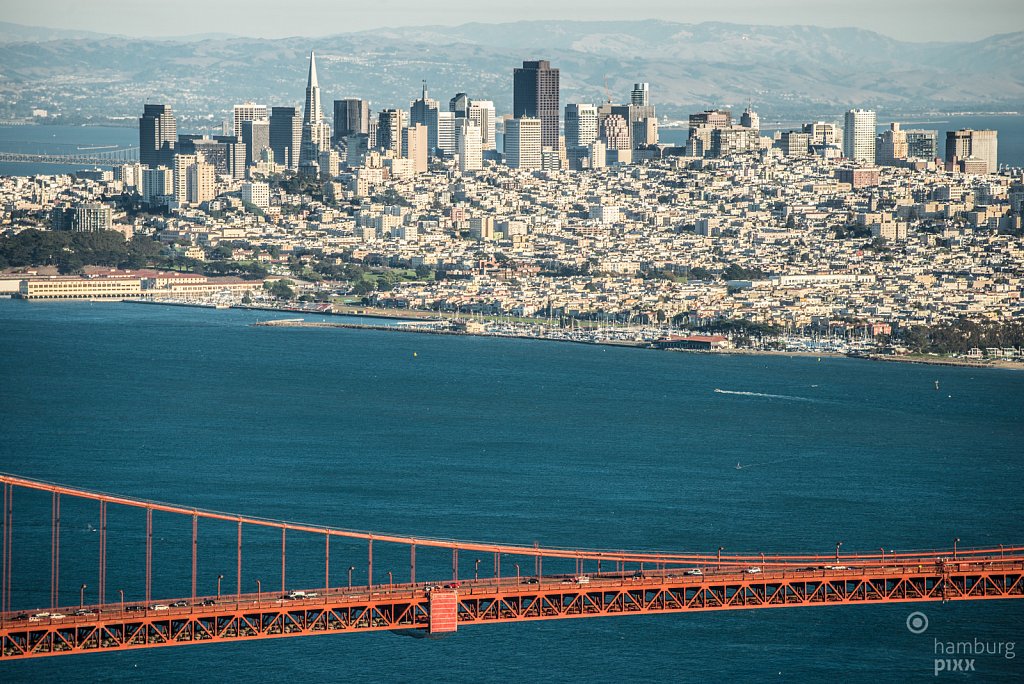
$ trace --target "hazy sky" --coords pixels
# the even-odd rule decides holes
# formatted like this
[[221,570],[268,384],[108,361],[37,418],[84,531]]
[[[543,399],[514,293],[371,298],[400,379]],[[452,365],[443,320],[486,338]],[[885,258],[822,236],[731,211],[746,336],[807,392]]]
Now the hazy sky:
[[652,18],[689,23],[708,21],[760,24],[803,24],[829,27],[852,26],[869,29],[903,40],[974,40],[994,34],[1024,30],[1024,0],[712,0],[615,0],[494,0],[372,0],[366,3],[349,0],[176,0],[149,3],[143,0],[3,0],[0,21],[140,36],[171,36],[201,33],[230,33],[260,37],[315,36],[382,27],[437,24],[456,25],[474,21],[497,22],[531,19],[572,19],[623,20]]

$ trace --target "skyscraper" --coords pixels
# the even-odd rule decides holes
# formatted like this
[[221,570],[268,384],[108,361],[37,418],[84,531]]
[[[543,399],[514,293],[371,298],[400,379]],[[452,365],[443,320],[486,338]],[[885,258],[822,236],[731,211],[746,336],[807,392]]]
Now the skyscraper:
[[388,109],[381,111],[378,118],[377,137],[378,148],[384,151],[392,151],[395,157],[402,157],[402,132],[406,125],[405,111],[398,109]]
[[176,120],[171,109],[170,105],[156,104],[145,104],[144,109],[144,114],[139,120],[140,150],[139,155],[140,163],[150,167],[165,166],[170,168],[173,164],[177,134]]
[[567,150],[576,147],[587,146],[598,137],[598,117],[597,108],[591,104],[566,104],[565,109],[565,144]]
[[855,161],[863,161],[871,164],[875,164],[876,114],[873,110],[856,109],[847,111],[844,120],[843,143],[843,153],[846,158]]
[[426,127],[428,148],[432,153],[438,146],[438,117],[439,105],[438,100],[430,99],[425,80],[422,84],[421,97],[411,103],[409,121],[410,125],[420,124]]
[[410,160],[412,164],[412,172],[416,174],[426,172],[428,167],[427,163],[428,157],[427,128],[422,124],[415,124],[403,129],[402,135],[403,156]]
[[541,124],[541,145],[559,149],[559,119],[560,115],[559,92],[559,70],[550,68],[550,63],[544,59],[540,61],[524,61],[522,67],[514,70],[513,114],[515,118],[529,117],[539,119]]
[[938,131],[934,130],[914,129],[905,130],[907,142],[907,154],[908,158],[914,158],[926,160],[934,160],[937,155],[937,141]]
[[512,168],[533,169],[539,169],[542,165],[542,123],[540,119],[531,117],[521,117],[505,121],[504,151],[506,164]]
[[358,134],[368,134],[369,116],[369,107],[368,102],[353,97],[340,100],[335,100],[333,104],[334,118],[334,132],[335,140],[339,141],[351,135]]
[[908,157],[908,148],[906,132],[902,130],[898,122],[892,122],[889,129],[876,137],[876,164],[890,166],[900,166]]
[[492,101],[473,101],[469,108],[468,117],[472,123],[480,128],[481,134],[481,142],[483,150],[493,150],[496,148],[495,133],[495,109]]
[[641,106],[649,106],[649,84],[645,82],[642,83],[635,83],[631,95],[631,104]]
[[301,136],[299,165],[318,165],[320,152],[328,148],[330,136],[329,127],[324,121],[321,107],[320,96],[315,58],[315,53],[311,52],[308,73]]
[[270,147],[270,124],[268,120],[243,120],[241,124],[241,138],[245,147],[245,163],[247,167],[259,160],[262,150]]
[[242,104],[234,105],[233,110],[233,134],[236,136],[242,136],[242,123],[245,121],[266,121],[269,116],[267,105],[261,105],[250,102],[247,102]]
[[298,107],[273,107],[271,111],[270,130],[270,146],[274,154],[275,163],[291,169],[296,169],[298,165],[298,153],[300,146],[303,127],[302,121],[299,117]]
[[480,128],[468,117],[456,120],[457,137],[457,151],[459,158],[459,170],[463,173],[482,169],[482,144]]
[[455,113],[456,118],[467,118],[470,106],[472,102],[471,98],[465,93],[457,93],[449,102],[449,110]]

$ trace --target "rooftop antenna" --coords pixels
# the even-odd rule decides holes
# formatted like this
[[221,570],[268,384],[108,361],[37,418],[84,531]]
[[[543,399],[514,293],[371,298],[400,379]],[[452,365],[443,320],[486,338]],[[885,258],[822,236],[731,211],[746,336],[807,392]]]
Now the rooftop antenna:
[[612,99],[610,96],[610,92],[608,86],[608,81],[607,74],[605,74],[604,79],[604,85],[606,104],[612,104]]

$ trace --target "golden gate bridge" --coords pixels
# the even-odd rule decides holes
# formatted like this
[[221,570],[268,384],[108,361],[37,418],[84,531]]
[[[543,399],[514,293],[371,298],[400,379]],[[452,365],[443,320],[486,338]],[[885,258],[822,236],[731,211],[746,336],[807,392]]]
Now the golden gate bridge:
[[[973,549],[960,547],[958,538],[951,549],[900,552],[842,553],[838,542],[834,554],[779,555],[704,553],[594,550],[491,543],[382,534],[230,514],[103,493],[2,474],[3,528],[0,580],[0,661],[5,660],[233,641],[389,630],[428,635],[443,635],[471,625],[574,618],[772,608],[1013,599],[1024,598],[1024,546]],[[116,589],[116,601],[107,587],[109,510],[135,515],[140,530],[144,522],[144,600],[126,600],[124,589]],[[96,527],[96,601],[85,603],[86,584],[81,584],[77,604],[61,603],[61,560],[69,500],[79,515],[85,508]],[[15,521],[37,532],[49,528],[49,606],[43,609],[14,604],[12,570],[28,535],[15,533]],[[190,554],[179,554],[179,565],[191,561],[191,587],[176,596],[153,597],[154,515],[166,530],[178,525],[189,543]],[[218,574],[216,595],[196,591],[201,529],[216,525],[230,529],[235,577]],[[280,586],[272,588],[256,578],[255,591],[243,590],[243,542],[256,530],[280,535]],[[286,575],[288,543],[298,535],[322,545],[322,582],[313,587],[289,588]],[[408,555],[409,581],[398,580],[389,569],[386,581],[374,574],[374,553],[384,545]],[[451,554],[451,572],[427,581],[417,580],[417,551],[430,554]],[[354,585],[351,554],[337,573],[337,548],[340,543],[366,545],[357,567],[366,584]],[[31,569],[34,595],[40,596],[47,583],[38,564]],[[474,553],[472,579],[464,573],[459,554]],[[574,571],[545,574],[544,565],[571,563]],[[481,555],[494,563],[480,576]],[[40,501],[49,497],[49,521]],[[332,542],[336,552],[332,576]],[[222,580],[233,586],[222,592]]]

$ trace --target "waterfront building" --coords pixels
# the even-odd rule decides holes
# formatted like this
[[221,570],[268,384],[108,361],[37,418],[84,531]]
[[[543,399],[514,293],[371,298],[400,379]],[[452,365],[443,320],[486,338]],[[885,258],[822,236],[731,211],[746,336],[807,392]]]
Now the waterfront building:
[[514,69],[513,88],[513,116],[518,119],[526,117],[539,119],[541,126],[541,145],[558,149],[560,143],[559,129],[560,107],[559,101],[560,97],[559,70],[551,68],[548,60],[524,61],[522,67]]
[[303,124],[297,107],[292,106],[280,107],[276,106],[271,109],[270,128],[270,146],[273,152],[275,162],[285,167],[293,170],[298,167],[298,154],[301,143]]
[[865,162],[871,164],[875,163],[876,114],[873,110],[854,109],[846,112],[844,119],[843,142],[843,153],[846,158],[855,161]]
[[141,163],[152,168],[159,166],[172,166],[177,138],[177,130],[176,121],[170,105],[160,104],[145,104],[144,109],[144,114],[139,120],[139,159]]
[[242,123],[246,121],[268,121],[269,117],[268,106],[247,102],[242,104],[234,105],[233,110],[233,134],[236,136],[242,136]]
[[521,117],[508,120],[505,126],[504,151],[506,164],[512,168],[527,169],[540,169],[542,165],[542,123],[539,118],[529,117]]

